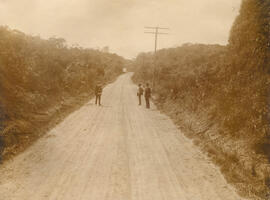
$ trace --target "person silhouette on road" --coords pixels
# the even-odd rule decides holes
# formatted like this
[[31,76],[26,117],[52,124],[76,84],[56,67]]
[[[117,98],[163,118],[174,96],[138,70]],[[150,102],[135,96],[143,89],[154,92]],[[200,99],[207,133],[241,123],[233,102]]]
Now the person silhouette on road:
[[103,91],[101,83],[98,83],[95,88],[95,94],[96,98],[95,101],[96,106],[98,104],[100,107],[101,105],[101,101],[102,89]]
[[149,83],[146,83],[146,86],[144,94],[146,103],[146,108],[149,109],[150,108],[150,104],[151,92],[151,88],[149,87]]
[[141,105],[141,96],[143,95],[144,91],[144,89],[143,89],[141,84],[137,85],[139,86],[138,89],[137,94],[139,101],[139,105]]

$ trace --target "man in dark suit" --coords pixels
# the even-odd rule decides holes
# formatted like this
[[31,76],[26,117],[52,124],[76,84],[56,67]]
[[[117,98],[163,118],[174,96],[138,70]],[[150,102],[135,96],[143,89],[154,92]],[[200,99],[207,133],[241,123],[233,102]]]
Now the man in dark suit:
[[95,102],[96,106],[98,103],[100,107],[101,104],[101,100],[102,90],[102,85],[99,83],[98,83],[95,88],[95,95],[96,97]]
[[143,95],[144,91],[144,89],[143,89],[141,84],[140,83],[138,89],[137,94],[139,101],[139,105],[141,105],[141,96]]
[[145,95],[146,107],[148,110],[150,108],[150,104],[151,92],[151,88],[149,87],[149,83],[147,83],[146,86],[144,94]]

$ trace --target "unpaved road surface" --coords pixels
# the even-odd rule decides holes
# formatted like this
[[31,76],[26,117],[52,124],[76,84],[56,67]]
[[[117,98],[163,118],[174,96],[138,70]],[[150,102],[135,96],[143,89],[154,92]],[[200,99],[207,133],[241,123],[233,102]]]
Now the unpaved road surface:
[[7,200],[143,200],[241,200],[233,188],[226,183],[218,168],[213,165],[173,124],[171,120],[153,107],[149,111],[143,106],[138,106],[136,92],[136,87],[131,80],[131,73],[119,77],[117,81],[107,86],[102,97],[103,106],[99,107],[94,105],[93,100],[88,103],[73,113],[26,151],[0,167],[0,200]]

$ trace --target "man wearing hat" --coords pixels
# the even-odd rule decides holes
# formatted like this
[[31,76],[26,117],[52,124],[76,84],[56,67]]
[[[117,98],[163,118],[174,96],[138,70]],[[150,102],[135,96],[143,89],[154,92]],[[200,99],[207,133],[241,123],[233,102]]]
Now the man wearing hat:
[[146,108],[149,109],[150,107],[150,103],[151,93],[151,89],[148,82],[147,84],[146,82],[146,86],[144,94],[146,103]]
[[98,104],[100,107],[101,105],[101,99],[102,91],[102,87],[101,83],[98,83],[95,88],[95,95],[96,97],[95,102],[96,106]]
[[137,85],[139,86],[138,89],[137,94],[139,101],[139,105],[141,105],[141,96],[143,95],[144,91],[143,87],[142,89],[142,84]]

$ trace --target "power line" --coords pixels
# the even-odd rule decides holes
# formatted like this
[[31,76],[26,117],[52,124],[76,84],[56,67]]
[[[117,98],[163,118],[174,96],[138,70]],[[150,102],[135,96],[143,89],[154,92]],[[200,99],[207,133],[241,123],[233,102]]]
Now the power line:
[[[148,26],[143,28],[152,30],[154,31],[146,31],[143,33],[149,34],[153,34],[155,35],[155,39],[154,54],[154,65],[153,74],[152,87],[154,90],[155,85],[155,81],[156,65],[156,55],[157,49],[158,35],[166,35],[170,33],[163,32],[159,32],[159,30],[169,30],[169,28],[161,27],[152,27]],[[157,74],[158,76],[158,71]]]

